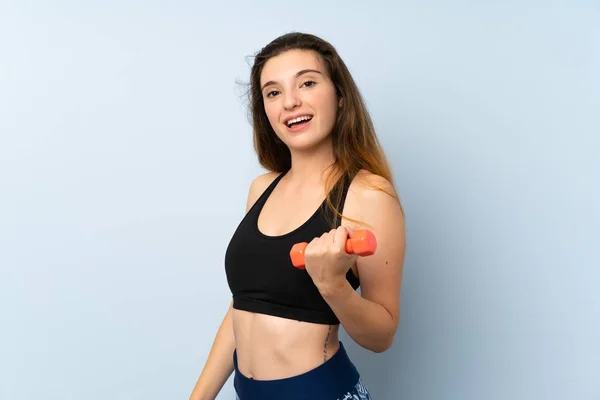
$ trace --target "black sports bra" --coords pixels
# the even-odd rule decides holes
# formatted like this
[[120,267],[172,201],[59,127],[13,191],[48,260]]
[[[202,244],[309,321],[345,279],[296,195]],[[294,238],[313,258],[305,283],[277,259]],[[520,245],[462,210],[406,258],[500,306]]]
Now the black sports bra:
[[[324,201],[311,217],[299,227],[288,233],[278,236],[267,236],[258,230],[258,217],[266,201],[285,173],[279,175],[261,195],[239,224],[228,245],[225,256],[225,268],[227,279],[233,298],[233,307],[236,309],[271,315],[302,321],[324,324],[338,324],[339,320],[322,297],[306,271],[294,267],[291,262],[289,253],[293,245],[298,242],[308,242],[330,230],[329,219],[335,215]],[[356,290],[359,286],[359,281],[350,268],[346,276],[352,287]],[[344,185],[340,205],[344,204],[350,182],[349,178]],[[340,221],[336,218],[335,226],[339,226]]]

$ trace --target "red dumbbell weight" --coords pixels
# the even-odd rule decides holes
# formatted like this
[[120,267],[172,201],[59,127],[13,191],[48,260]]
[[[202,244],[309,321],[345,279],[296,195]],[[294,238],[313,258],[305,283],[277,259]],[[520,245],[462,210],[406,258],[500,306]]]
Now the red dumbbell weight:
[[[372,232],[368,230],[357,230],[354,234],[352,238],[347,239],[346,244],[346,252],[350,254],[356,254],[360,256],[368,256],[374,254],[377,246],[376,238]],[[293,266],[300,269],[304,269],[305,265],[304,252],[308,244],[309,243],[304,242],[300,243],[297,243],[291,248],[290,255]]]

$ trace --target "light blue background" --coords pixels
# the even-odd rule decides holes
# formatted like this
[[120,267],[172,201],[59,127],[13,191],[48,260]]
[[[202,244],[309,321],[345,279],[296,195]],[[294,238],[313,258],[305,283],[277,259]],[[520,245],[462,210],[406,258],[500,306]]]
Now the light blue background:
[[[0,19],[0,398],[8,400],[40,399],[137,400],[187,399],[206,358],[230,298],[223,268],[224,248],[243,214],[249,182],[259,173],[241,91],[235,82],[248,80],[247,57],[284,31],[301,30],[317,34],[335,44],[361,88],[391,162],[407,216],[408,236],[400,326],[394,348],[383,354],[371,354],[342,337],[376,400],[533,400],[600,400],[600,259],[598,249],[600,222],[600,4],[596,1],[537,1],[481,2],[467,1],[339,2],[225,1],[61,1],[1,2]],[[230,379],[218,399],[234,398]]]

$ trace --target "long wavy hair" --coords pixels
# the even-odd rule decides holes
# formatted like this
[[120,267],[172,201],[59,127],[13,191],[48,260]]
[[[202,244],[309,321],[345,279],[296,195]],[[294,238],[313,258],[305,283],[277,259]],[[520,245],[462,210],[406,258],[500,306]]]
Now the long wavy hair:
[[326,203],[334,213],[334,219],[330,222],[333,228],[338,217],[344,216],[340,210],[343,206],[341,202],[342,187],[346,184],[363,169],[387,179],[392,184],[392,191],[387,191],[379,187],[376,189],[382,190],[399,201],[394,185],[391,168],[378,139],[371,119],[359,90],[350,72],[334,47],[326,41],[312,34],[293,32],[282,35],[265,46],[255,55],[250,75],[251,79],[248,92],[249,114],[253,128],[253,143],[260,165],[269,171],[276,172],[285,172],[291,168],[291,156],[288,148],[275,133],[266,115],[260,83],[260,76],[266,62],[271,58],[290,50],[306,50],[316,52],[320,57],[335,87],[338,97],[343,98],[343,105],[338,111],[333,131],[331,132],[335,162],[332,166],[335,173],[330,173],[326,183]]

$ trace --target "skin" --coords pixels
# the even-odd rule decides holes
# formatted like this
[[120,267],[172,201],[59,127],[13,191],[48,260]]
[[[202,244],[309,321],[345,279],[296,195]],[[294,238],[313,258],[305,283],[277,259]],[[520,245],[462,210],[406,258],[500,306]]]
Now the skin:
[[[340,228],[327,232],[310,242],[306,250],[306,269],[323,297],[337,315],[349,336],[361,346],[375,352],[383,352],[392,345],[399,321],[399,303],[405,248],[404,220],[398,202],[382,192],[371,188],[370,183],[388,190],[391,186],[385,179],[362,170],[351,184],[343,211],[348,217],[366,222],[377,238],[378,246],[377,253],[367,258],[345,254],[344,247],[346,238],[362,227],[344,218]],[[330,133],[344,100],[336,96],[335,89],[318,55],[314,52],[293,50],[272,58],[265,64],[261,78],[266,113],[278,137],[289,147],[292,158],[292,168],[280,182],[266,202],[258,220],[258,229],[266,235],[277,236],[292,231],[309,218],[325,198],[325,170],[334,160]],[[251,313],[230,308],[229,313],[237,350],[240,372],[246,376],[259,380],[279,379],[300,374],[316,367],[330,359],[339,349],[339,326],[322,325]],[[247,211],[278,173],[266,173],[256,178],[251,185],[246,206]],[[308,114],[313,116],[310,126],[300,133],[290,133],[283,122],[292,115]],[[362,295],[353,290],[345,276],[350,267],[360,279]]]

